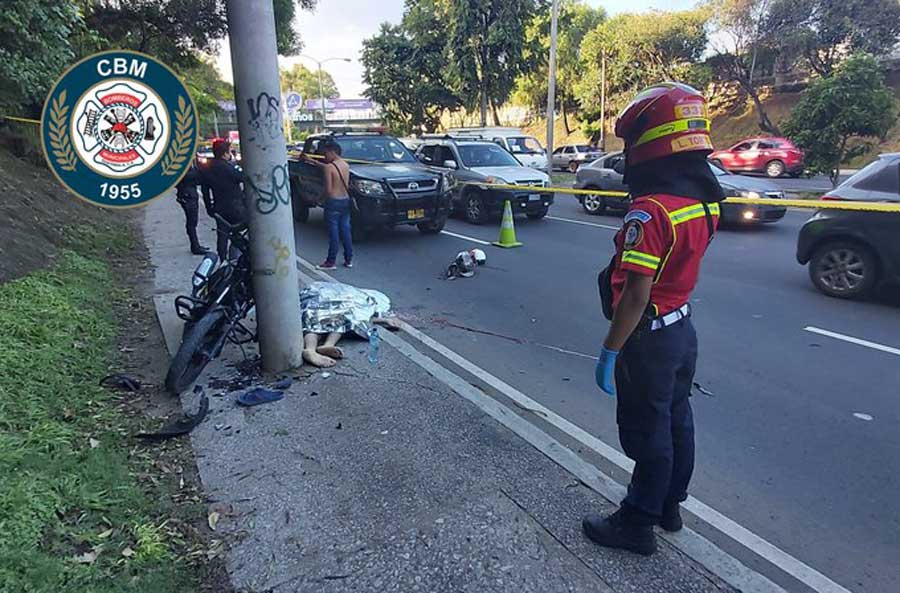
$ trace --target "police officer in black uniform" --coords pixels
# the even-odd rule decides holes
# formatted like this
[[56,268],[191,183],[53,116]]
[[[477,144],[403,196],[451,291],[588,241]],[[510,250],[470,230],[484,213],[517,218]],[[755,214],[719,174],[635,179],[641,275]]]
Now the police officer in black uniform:
[[184,211],[186,219],[186,230],[190,245],[191,254],[203,256],[209,249],[200,244],[197,235],[199,208],[199,197],[198,186],[201,182],[197,164],[193,163],[176,187],[176,199]]
[[[233,157],[230,142],[222,137],[212,142],[213,157],[201,171],[203,197],[208,209],[222,217],[231,225],[246,223],[248,215],[242,190],[243,174],[241,168],[232,162]],[[228,258],[229,235],[227,229],[217,228],[217,253],[221,261]]]

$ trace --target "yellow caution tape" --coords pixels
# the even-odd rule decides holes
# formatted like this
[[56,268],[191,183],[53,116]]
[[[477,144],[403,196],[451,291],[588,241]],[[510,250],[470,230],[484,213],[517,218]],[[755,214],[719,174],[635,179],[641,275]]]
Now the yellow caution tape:
[[[764,205],[813,209],[828,209],[877,212],[900,213],[900,203],[848,201],[833,201],[761,198],[727,197],[726,202],[735,204]],[[528,191],[540,193],[555,193],[577,195],[592,195],[624,198],[628,196],[628,192],[593,190],[583,190],[571,188],[529,186],[525,185],[502,184],[459,181],[458,185],[470,185],[485,189]]]
[[30,119],[11,116],[0,115],[0,119],[5,119],[7,120],[21,122],[33,124],[40,124],[39,120]]

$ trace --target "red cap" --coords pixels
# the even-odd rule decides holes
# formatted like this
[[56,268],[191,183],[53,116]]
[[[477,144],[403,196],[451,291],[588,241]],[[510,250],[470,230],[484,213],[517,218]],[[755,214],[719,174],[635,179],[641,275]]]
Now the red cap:
[[633,165],[665,157],[677,153],[691,151],[702,151],[708,154],[714,150],[709,133],[710,127],[706,100],[700,92],[686,84],[666,82],[649,87],[638,94],[618,117],[615,128],[615,134],[624,140],[628,164]]
[[215,138],[212,142],[212,151],[215,157],[219,157],[225,154],[229,151],[231,143],[228,139],[224,138]]

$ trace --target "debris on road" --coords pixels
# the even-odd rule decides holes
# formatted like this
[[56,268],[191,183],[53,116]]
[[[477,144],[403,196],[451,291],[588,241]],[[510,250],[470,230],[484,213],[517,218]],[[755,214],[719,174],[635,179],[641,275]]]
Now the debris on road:
[[111,374],[104,377],[99,381],[99,385],[105,387],[112,388],[128,392],[136,392],[142,390],[142,384],[138,379],[122,374]]
[[713,392],[706,388],[698,382],[695,381],[693,384],[693,387],[703,394],[710,397],[714,397],[715,396]]
[[480,249],[471,249],[471,250],[459,252],[454,260],[450,263],[445,272],[445,278],[451,280],[458,278],[466,278],[473,277],[476,273],[478,267],[486,264],[486,253]]
[[152,433],[137,433],[134,438],[151,441],[159,441],[185,435],[189,433],[205,419],[209,410],[209,402],[207,397],[201,388],[200,392],[201,396],[198,411],[192,415],[185,414],[183,418],[180,418],[171,423],[166,425],[156,432]]

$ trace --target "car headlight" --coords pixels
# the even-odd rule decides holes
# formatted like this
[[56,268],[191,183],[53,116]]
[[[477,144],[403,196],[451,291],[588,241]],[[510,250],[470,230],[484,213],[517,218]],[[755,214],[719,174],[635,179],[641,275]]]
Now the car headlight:
[[510,185],[509,182],[499,177],[490,176],[485,179],[485,183],[491,184]]
[[752,191],[741,191],[740,193],[740,197],[754,199],[759,199],[762,197],[758,192]]
[[357,191],[364,195],[371,196],[382,196],[387,194],[385,187],[381,182],[363,179],[355,179],[350,183]]

